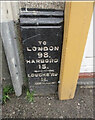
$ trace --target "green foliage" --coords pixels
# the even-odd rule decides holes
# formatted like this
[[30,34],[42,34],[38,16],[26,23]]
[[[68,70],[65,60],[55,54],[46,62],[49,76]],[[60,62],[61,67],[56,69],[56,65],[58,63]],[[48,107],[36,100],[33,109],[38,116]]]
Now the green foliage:
[[33,102],[34,100],[34,90],[31,94],[29,91],[30,90],[27,90],[26,97],[27,98],[29,102]]
[[14,90],[12,86],[5,86],[7,87],[3,88],[3,93],[2,102],[5,103],[8,101],[6,100],[10,100],[10,96],[9,95],[15,92],[14,91]]

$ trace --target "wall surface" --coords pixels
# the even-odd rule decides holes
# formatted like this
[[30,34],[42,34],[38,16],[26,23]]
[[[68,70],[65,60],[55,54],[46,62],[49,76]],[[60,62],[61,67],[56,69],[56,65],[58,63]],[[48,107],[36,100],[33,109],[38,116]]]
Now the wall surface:
[[91,22],[88,34],[87,41],[85,48],[84,54],[81,66],[80,73],[91,72],[95,72],[95,66],[93,64],[95,61],[95,52],[93,50],[94,43],[93,40],[93,14],[92,17]]

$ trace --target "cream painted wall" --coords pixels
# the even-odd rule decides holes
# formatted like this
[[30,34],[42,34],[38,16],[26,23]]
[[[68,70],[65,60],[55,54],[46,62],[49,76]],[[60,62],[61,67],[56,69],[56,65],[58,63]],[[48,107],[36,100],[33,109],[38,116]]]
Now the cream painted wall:
[[[92,17],[91,22],[88,34],[87,41],[85,48],[84,54],[81,66],[80,73],[89,72],[95,72],[95,66],[93,66],[93,62],[95,62],[95,52],[93,50],[93,45],[94,47],[93,42],[93,14]],[[95,12],[95,9],[94,10]]]

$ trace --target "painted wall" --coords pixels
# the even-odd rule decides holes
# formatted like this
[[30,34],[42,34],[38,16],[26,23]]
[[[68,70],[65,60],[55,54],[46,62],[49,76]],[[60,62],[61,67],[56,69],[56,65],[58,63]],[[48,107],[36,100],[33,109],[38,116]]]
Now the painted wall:
[[[85,48],[84,54],[81,66],[80,73],[91,72],[95,72],[95,66],[93,66],[93,62],[95,62],[95,52],[93,50],[93,45],[94,47],[93,42],[93,14],[92,17],[91,22],[88,34],[87,41]],[[94,10],[95,12],[95,9]]]

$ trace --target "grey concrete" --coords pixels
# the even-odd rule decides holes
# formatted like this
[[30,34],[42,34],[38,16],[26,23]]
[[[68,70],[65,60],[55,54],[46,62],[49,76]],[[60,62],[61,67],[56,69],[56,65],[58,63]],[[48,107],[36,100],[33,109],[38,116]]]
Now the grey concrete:
[[20,28],[20,26],[18,22],[19,21],[15,21],[14,25],[15,29],[16,39],[18,51],[20,60],[20,61],[21,70],[22,74],[23,83],[26,87],[27,83],[27,78],[25,72],[25,65],[23,53],[22,42],[21,36],[20,31],[21,33]]
[[61,1],[62,2],[56,1],[58,2],[48,1],[34,1],[36,2],[31,1],[29,2],[20,2],[19,6],[22,8],[38,8],[51,9],[60,9],[64,10],[64,0],[63,2]]
[[26,93],[24,90],[24,94],[20,97],[18,98],[13,95],[11,96],[11,100],[7,102],[7,103],[3,105],[3,113],[2,111],[3,118],[36,118],[59,118],[63,119],[70,118],[95,118],[95,114],[94,111],[95,107],[93,103],[94,98],[93,91],[95,89],[88,89],[77,87],[76,93],[74,99],[70,100],[68,100],[62,101],[58,100],[58,96],[57,95],[51,96],[42,96],[34,97],[34,102],[30,103],[26,98]]
[[11,78],[9,71],[9,69],[7,63],[6,57],[5,54],[3,46],[2,49],[2,56],[1,54],[2,58],[2,86],[4,87],[8,85],[12,85]]
[[3,22],[2,25],[2,30],[1,35],[3,43],[6,56],[8,64],[9,69],[11,76],[12,82],[15,92],[16,95],[19,96],[22,94],[22,84],[21,79],[22,81],[22,75],[21,77],[20,71],[18,66],[19,66],[17,59],[20,59],[16,57],[18,56],[16,55],[18,51],[16,51],[14,44],[13,40],[14,41],[15,40],[12,35],[14,34],[11,34],[11,30],[9,30],[13,27],[10,28],[9,23],[7,22]]
[[[7,61],[6,58],[6,57],[3,46],[2,45],[4,44],[1,44],[2,42],[1,38],[0,41],[0,57],[1,55],[0,60],[0,73],[2,77],[2,86],[5,87],[8,85],[12,85],[11,77],[10,74]],[[20,32],[19,29],[19,25],[15,23],[16,38],[18,51],[20,59],[21,69],[21,71],[23,75],[24,85],[26,85],[26,81],[25,68],[23,54],[21,42]]]
[[17,45],[16,40],[16,36],[14,26],[13,16],[11,2],[5,3],[7,2],[3,3],[3,1],[1,6],[2,14],[2,20],[0,26],[1,24],[0,30],[1,30],[0,34],[1,32],[1,37],[3,42],[4,50],[5,52],[8,65],[8,67],[9,69],[12,82],[15,92],[16,95],[19,96],[22,94],[22,88],[23,82],[21,69],[19,57]]

